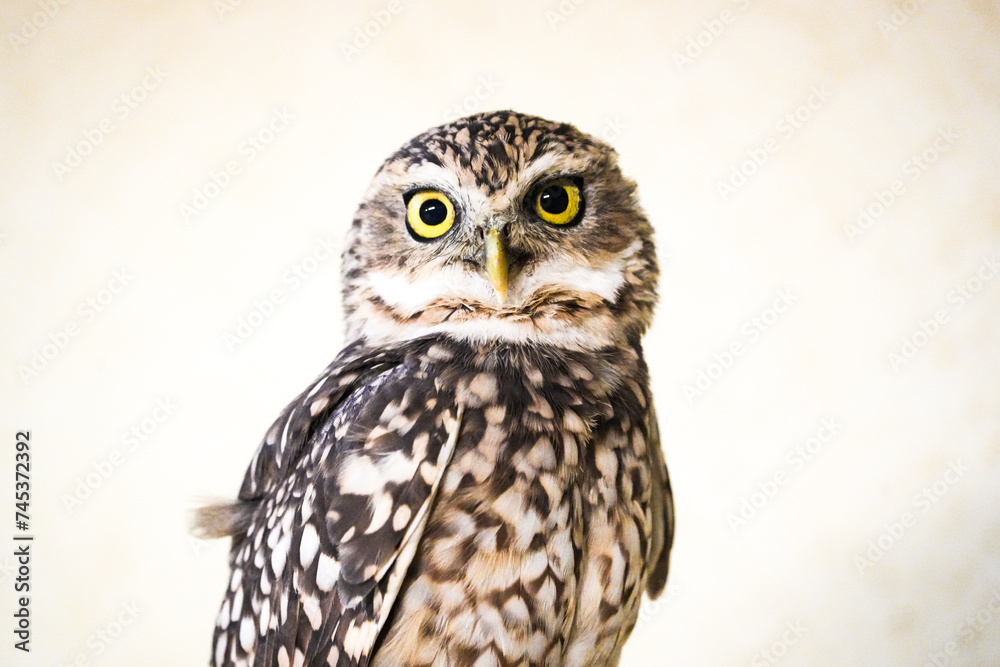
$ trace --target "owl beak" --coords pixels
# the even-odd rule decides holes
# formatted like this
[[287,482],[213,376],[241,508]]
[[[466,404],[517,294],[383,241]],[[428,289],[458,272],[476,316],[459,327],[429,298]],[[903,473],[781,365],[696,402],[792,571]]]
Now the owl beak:
[[505,302],[508,282],[508,264],[505,245],[499,229],[492,228],[487,231],[485,242],[485,250],[486,258],[485,265],[487,275],[497,295],[500,306]]

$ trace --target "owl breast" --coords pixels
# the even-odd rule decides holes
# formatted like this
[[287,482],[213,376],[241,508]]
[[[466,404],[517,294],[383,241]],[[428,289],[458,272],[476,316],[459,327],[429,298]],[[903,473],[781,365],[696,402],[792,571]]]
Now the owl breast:
[[465,406],[459,441],[402,592],[372,662],[376,666],[499,665],[561,666],[616,665],[621,645],[634,624],[641,594],[650,529],[650,483],[642,458],[645,452],[645,380],[626,379],[608,370],[630,360],[639,378],[638,357],[630,349],[616,353],[624,358],[595,360],[584,355],[547,355],[540,349],[463,350],[439,345],[428,353],[452,356],[455,363],[441,374],[441,382],[454,383],[456,399]]

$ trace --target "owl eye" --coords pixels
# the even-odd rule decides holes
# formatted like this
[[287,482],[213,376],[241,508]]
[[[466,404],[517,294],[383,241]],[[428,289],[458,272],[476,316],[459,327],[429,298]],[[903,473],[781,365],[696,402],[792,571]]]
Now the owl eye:
[[568,179],[559,179],[544,186],[538,192],[535,203],[535,213],[544,221],[554,225],[567,225],[577,220],[581,207],[581,196],[579,186]]
[[455,213],[454,206],[449,198],[438,190],[421,190],[403,195],[407,208],[406,222],[408,230],[417,241],[426,241],[436,239],[445,234],[453,225],[455,221]]

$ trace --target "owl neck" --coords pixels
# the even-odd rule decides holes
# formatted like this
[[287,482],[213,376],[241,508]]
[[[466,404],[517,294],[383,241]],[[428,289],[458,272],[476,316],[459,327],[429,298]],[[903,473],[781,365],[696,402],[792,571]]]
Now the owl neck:
[[347,315],[347,341],[364,340],[368,346],[390,345],[433,336],[440,336],[475,346],[501,344],[559,348],[572,351],[591,352],[613,348],[628,348],[640,338],[646,327],[643,321],[623,321],[608,308],[604,308],[534,317],[515,313],[491,312],[487,313],[464,309],[456,309],[446,315],[423,313],[416,317],[398,317],[390,310],[368,302]]

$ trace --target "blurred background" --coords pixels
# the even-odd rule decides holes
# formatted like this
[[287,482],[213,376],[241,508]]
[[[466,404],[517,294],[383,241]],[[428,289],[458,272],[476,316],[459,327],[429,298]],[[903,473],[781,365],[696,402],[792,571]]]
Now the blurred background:
[[[1000,13],[994,2],[972,0],[624,2],[565,0],[483,3],[382,0],[347,3],[235,0],[92,2],[6,0],[0,9],[0,456],[0,663],[7,665],[204,665],[226,577],[228,544],[188,537],[189,512],[204,498],[233,496],[265,428],[341,349],[339,261],[343,235],[368,181],[385,157],[413,134],[469,112],[510,108],[575,124],[615,145],[656,228],[663,275],[658,318],[646,339],[665,450],[676,493],[678,532],[667,594],[645,606],[622,665],[1000,665],[1000,150]],[[14,650],[14,450],[17,430],[31,431],[31,654]]]

